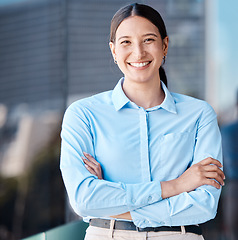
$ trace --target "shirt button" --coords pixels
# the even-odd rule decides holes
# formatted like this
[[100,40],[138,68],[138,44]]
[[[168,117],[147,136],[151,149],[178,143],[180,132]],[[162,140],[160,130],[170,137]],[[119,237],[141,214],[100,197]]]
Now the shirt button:
[[136,201],[135,199],[132,199],[132,200],[133,205]]
[[162,225],[166,223],[162,221],[158,224],[161,224]]
[[148,203],[152,203],[152,196],[149,196],[148,199]]

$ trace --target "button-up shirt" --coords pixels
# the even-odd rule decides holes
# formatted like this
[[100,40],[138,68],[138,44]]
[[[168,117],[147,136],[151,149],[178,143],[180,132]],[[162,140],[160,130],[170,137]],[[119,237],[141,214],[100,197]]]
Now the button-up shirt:
[[[177,226],[203,223],[215,217],[219,198],[221,190],[209,185],[204,185],[192,191],[183,193],[166,199],[162,199],[160,182],[176,179],[192,165],[208,157],[215,158],[222,162],[221,139],[215,112],[209,104],[204,101],[180,94],[169,92],[165,85],[161,82],[165,97],[164,101],[158,106],[147,109],[138,106],[129,100],[122,89],[123,77],[113,90],[101,93],[75,102],[69,106],[64,116],[61,135],[62,139],[61,161],[60,165],[64,181],[71,205],[76,213],[84,217],[90,216],[104,218],[130,211],[134,224],[140,227]],[[91,154],[101,165],[104,179],[100,180],[86,169],[82,160],[83,152]]]

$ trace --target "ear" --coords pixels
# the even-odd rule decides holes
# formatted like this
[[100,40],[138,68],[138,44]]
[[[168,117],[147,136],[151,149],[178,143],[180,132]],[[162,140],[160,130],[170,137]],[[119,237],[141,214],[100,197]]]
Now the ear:
[[169,38],[167,35],[163,40],[163,47],[164,55],[166,56],[168,51],[169,39]]
[[110,42],[109,45],[112,55],[115,61],[116,57],[115,48],[115,44],[112,42]]

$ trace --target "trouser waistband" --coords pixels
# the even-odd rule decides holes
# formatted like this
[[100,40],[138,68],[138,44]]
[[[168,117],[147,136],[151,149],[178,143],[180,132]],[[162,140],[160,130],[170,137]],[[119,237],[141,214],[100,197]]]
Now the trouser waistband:
[[[195,225],[181,226],[174,226],[168,227],[170,226],[152,227],[140,228],[136,226],[133,222],[128,221],[124,221],[116,220],[114,224],[114,225],[113,229],[118,230],[125,230],[143,232],[151,232],[168,231],[183,232],[183,231],[196,234],[198,235],[202,235],[202,230],[199,226]],[[93,226],[103,228],[108,228],[109,230],[110,226],[111,220],[102,219],[96,218],[98,219],[91,219],[90,221],[90,225]]]

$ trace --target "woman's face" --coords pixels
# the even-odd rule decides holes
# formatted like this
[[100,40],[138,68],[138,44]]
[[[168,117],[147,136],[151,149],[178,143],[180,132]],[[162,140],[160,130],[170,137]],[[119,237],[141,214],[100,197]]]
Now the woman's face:
[[167,55],[168,45],[168,36],[162,41],[160,34],[157,27],[145,18],[137,16],[132,16],[122,21],[117,30],[114,43],[110,43],[111,52],[119,67],[124,74],[126,81],[144,82],[153,81],[153,80],[158,81],[159,77],[159,72],[158,70],[162,63],[164,55]]

